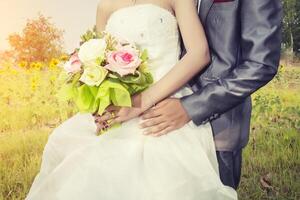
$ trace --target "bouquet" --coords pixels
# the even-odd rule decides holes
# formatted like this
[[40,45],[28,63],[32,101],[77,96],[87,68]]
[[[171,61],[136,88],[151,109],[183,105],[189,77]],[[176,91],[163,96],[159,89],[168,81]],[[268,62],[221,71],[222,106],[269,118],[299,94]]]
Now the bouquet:
[[150,86],[153,82],[153,78],[147,67],[147,61],[148,59],[147,50],[140,49],[137,45],[117,38],[108,33],[104,32],[98,33],[97,31],[89,31],[81,37],[80,47],[71,54],[66,62],[60,65],[63,69],[59,79],[62,83],[58,93],[58,97],[63,100],[74,102],[81,113],[97,113],[102,115],[108,106],[112,105],[124,107],[132,107],[131,96],[144,90]]

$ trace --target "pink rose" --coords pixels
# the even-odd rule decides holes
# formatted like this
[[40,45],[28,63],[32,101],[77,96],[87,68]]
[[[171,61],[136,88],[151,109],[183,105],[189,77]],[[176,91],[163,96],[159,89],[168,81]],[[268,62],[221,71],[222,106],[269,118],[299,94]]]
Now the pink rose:
[[139,57],[139,53],[133,48],[129,46],[125,46],[116,51],[110,52],[107,55],[107,60],[108,64],[104,67],[107,69],[113,72],[117,72],[120,76],[124,76],[130,74],[134,74],[137,69],[140,65],[141,64],[141,60]]
[[69,73],[75,73],[80,71],[81,69],[82,64],[78,56],[78,53],[73,53],[70,58],[70,60],[65,63],[64,67],[65,71],[67,71]]

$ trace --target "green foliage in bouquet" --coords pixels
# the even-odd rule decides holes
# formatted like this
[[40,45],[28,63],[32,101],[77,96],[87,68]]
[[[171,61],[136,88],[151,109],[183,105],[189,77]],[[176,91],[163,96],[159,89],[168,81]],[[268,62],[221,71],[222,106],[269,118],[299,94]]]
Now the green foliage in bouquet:
[[[138,56],[140,60],[140,64],[135,71],[135,73],[122,76],[114,71],[106,70],[108,71],[104,78],[99,85],[89,85],[81,80],[85,69],[90,67],[89,64],[83,63],[81,70],[75,73],[71,73],[63,70],[59,78],[61,82],[61,87],[57,95],[60,100],[67,101],[74,101],[80,113],[94,113],[103,114],[107,107],[113,104],[113,105],[123,107],[131,107],[132,105],[131,98],[133,95],[141,92],[150,86],[153,82],[152,74],[149,72],[147,64],[148,56],[147,50],[139,51],[140,52]],[[93,39],[105,39],[106,45],[105,54],[101,55],[96,59],[97,69],[105,70],[104,66],[108,64],[105,56],[107,52],[114,51],[121,46],[117,46],[118,40],[109,34],[103,32],[99,33],[90,30],[81,37],[81,45]],[[104,55],[104,59],[101,59],[101,63],[97,61]],[[92,73],[91,77],[97,76]],[[75,51],[80,51],[80,48]],[[121,45],[127,45],[126,43]]]

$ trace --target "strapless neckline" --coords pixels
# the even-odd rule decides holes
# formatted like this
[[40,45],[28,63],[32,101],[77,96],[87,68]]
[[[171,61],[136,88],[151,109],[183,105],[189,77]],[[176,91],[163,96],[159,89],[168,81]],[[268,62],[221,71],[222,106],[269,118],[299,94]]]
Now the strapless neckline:
[[169,10],[155,4],[148,3],[146,4],[138,4],[120,8],[112,12],[107,21],[105,29],[107,32],[122,40],[134,43],[142,49],[146,49],[148,53],[148,63],[149,69],[152,73],[155,81],[163,77],[178,61],[181,52],[179,36],[179,31],[177,19]]
[[112,18],[116,15],[123,12],[128,10],[130,11],[132,9],[136,9],[144,7],[151,7],[151,8],[160,10],[165,13],[166,13],[173,19],[177,22],[176,16],[169,10],[158,5],[151,3],[146,3],[142,4],[138,4],[130,6],[120,7],[122,8],[117,9],[111,13],[107,20],[107,22],[106,26],[111,19]]

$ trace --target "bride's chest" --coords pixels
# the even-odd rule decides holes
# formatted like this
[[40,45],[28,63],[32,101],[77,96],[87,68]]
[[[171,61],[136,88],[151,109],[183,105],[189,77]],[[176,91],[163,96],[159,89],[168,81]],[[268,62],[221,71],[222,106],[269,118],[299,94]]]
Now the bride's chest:
[[121,38],[138,43],[152,42],[159,41],[165,41],[175,37],[176,39],[178,36],[178,27],[176,18],[168,11],[164,9],[157,6],[149,5],[143,5],[139,6],[136,6],[124,8],[118,10],[112,13],[107,22],[106,29],[109,32]]

